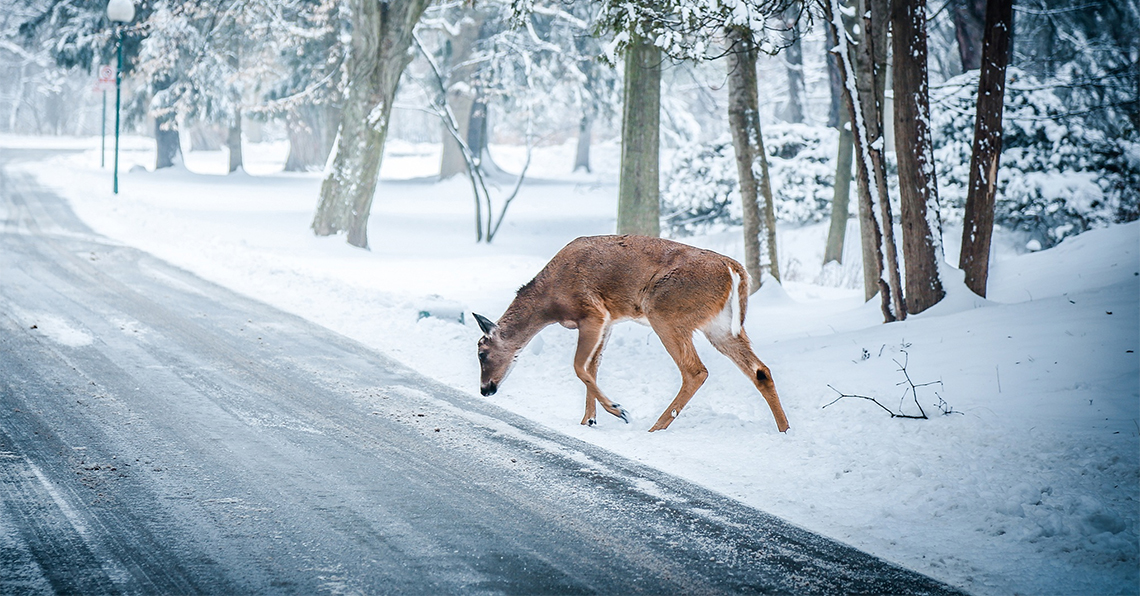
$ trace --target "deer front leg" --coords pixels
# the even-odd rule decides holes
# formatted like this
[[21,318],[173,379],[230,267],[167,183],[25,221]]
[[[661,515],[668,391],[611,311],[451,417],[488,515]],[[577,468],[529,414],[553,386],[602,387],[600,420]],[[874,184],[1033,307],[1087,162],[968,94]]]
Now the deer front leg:
[[698,357],[692,339],[692,331],[685,332],[660,329],[655,325],[653,326],[661,339],[664,346],[677,365],[682,375],[682,385],[676,397],[651,428],[649,432],[666,429],[705,381],[708,375],[708,371]]
[[585,385],[587,390],[585,414],[581,424],[592,426],[596,425],[596,405],[599,401],[605,410],[629,423],[627,412],[603,394],[597,384],[596,377],[602,351],[609,334],[611,326],[608,315],[599,318],[590,318],[578,323],[579,334],[574,366],[576,374]]
[[743,331],[737,337],[719,330],[712,330],[706,329],[705,334],[711,344],[736,364],[752,382],[765,399],[774,417],[779,432],[786,432],[790,426],[784,412],[769,369],[753,352],[747,336]]

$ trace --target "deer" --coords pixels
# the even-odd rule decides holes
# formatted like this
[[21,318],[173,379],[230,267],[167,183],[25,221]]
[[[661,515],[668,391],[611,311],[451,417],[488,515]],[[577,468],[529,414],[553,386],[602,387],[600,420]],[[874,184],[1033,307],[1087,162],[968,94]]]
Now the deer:
[[667,429],[708,377],[708,371],[700,359],[693,342],[695,331],[701,331],[713,346],[743,370],[766,401],[781,433],[790,428],[769,369],[754,353],[743,325],[751,280],[741,264],[727,256],[666,239],[633,235],[608,235],[576,238],[559,251],[531,281],[522,286],[498,322],[472,312],[483,334],[476,347],[481,371],[481,395],[492,396],[508,375],[522,351],[543,328],[556,323],[578,332],[573,369],[586,388],[585,413],[581,424],[595,427],[597,403],[608,413],[629,423],[629,413],[603,393],[596,382],[600,359],[614,324],[628,320],[650,325],[681,372],[682,382],[679,392],[648,432]]

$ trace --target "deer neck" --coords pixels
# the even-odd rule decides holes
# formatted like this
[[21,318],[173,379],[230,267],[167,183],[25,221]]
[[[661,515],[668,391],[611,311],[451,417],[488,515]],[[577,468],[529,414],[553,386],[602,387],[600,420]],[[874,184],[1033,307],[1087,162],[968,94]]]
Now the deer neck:
[[540,296],[529,294],[524,296],[518,296],[499,320],[500,337],[503,342],[517,351],[524,347],[545,327],[555,322],[555,319],[547,314],[546,301]]

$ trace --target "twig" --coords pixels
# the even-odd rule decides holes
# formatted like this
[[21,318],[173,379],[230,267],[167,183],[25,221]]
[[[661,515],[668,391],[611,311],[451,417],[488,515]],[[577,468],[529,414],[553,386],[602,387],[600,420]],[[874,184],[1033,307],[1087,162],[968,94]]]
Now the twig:
[[[476,156],[460,132],[458,122],[447,101],[447,92],[445,80],[437,64],[417,35],[413,31],[413,39],[417,47],[425,58],[433,74],[439,88],[438,100],[431,104],[432,111],[441,118],[445,128],[460,148],[473,190],[476,210],[476,220],[477,242],[485,240],[490,244],[499,229],[508,207],[517,196],[523,182],[531,161],[532,151],[530,116],[528,112],[527,156],[525,163],[512,192],[505,200],[497,222],[494,217],[490,192],[487,186],[481,165],[481,156]],[[482,203],[485,202],[487,210],[486,232],[483,228]]]
[[[875,398],[857,394],[845,394],[829,384],[827,386],[838,394],[837,398],[822,407],[825,408],[834,404],[844,398],[857,398],[872,402],[887,412],[893,418],[916,419],[929,419],[917,396],[919,388],[937,384],[941,386],[943,384],[941,380],[916,384],[911,378],[907,369],[909,362],[909,353],[905,350],[899,350],[905,355],[904,362],[900,363],[896,358],[892,360],[899,366],[897,370],[903,374],[904,380],[895,385],[907,385],[900,399],[900,404],[897,412],[886,406]],[[920,414],[916,415],[907,414],[903,412],[903,406],[908,394],[911,396],[919,410]],[[934,392],[939,401],[934,405],[944,414],[956,413],[938,393]]]

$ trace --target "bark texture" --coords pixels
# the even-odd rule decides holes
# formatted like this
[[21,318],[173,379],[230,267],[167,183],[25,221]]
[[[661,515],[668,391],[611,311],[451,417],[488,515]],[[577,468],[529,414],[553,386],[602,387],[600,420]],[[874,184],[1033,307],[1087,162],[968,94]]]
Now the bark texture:
[[405,0],[379,3],[374,0],[353,0],[351,8],[353,32],[347,66],[349,83],[345,92],[344,109],[335,155],[321,189],[321,197],[312,226],[317,235],[324,236],[346,231],[348,244],[367,249],[367,224],[380,167],[392,103],[400,76],[412,57],[408,50],[412,40],[413,29],[430,0]]
[[974,144],[971,160],[968,191],[963,224],[963,235],[959,266],[965,273],[965,284],[979,296],[985,297],[988,274],[988,265],[993,226],[994,208],[999,161],[1002,147],[1002,121],[1008,48],[1012,23],[1012,0],[989,0],[986,9],[986,30],[979,84]]
[[941,229],[938,223],[938,196],[933,158],[928,89],[926,23],[926,0],[894,0],[892,15],[894,114],[894,137],[898,168],[906,284],[905,291],[907,313],[919,313],[936,304],[944,295],[939,266],[943,257],[941,247]]
[[617,234],[634,234],[659,237],[659,168],[661,51],[646,40],[635,36],[626,52],[625,62],[621,165],[617,222]]

